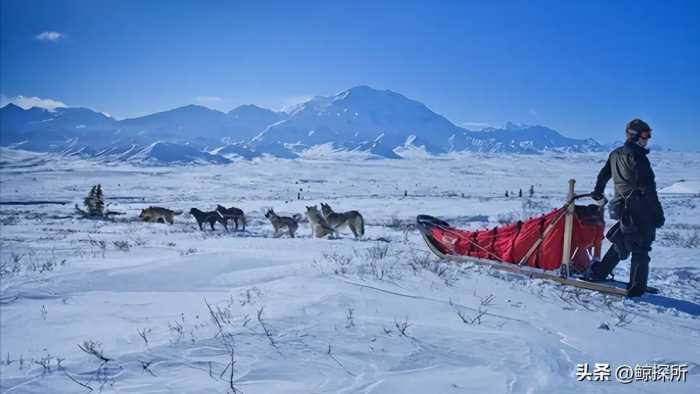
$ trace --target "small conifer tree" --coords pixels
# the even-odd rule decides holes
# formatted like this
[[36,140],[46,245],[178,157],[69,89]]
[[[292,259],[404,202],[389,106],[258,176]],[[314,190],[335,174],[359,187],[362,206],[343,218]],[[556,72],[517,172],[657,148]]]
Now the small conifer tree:
[[100,184],[98,184],[97,187],[95,195],[95,214],[98,216],[104,216],[104,209],[105,207],[103,194],[102,189]]
[[84,202],[84,206],[88,215],[92,215],[93,211],[95,194],[96,194],[96,186],[92,186],[92,187],[86,198],[85,196]]
[[84,208],[85,206],[84,214],[91,217],[103,217],[105,213],[104,210],[105,207],[103,193],[100,185],[93,185],[87,197],[86,196],[84,200]]

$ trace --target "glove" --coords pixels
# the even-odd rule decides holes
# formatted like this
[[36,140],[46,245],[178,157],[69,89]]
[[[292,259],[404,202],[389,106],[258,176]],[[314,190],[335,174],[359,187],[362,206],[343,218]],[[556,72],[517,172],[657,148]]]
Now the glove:
[[665,217],[664,215],[660,215],[657,219],[656,226],[656,228],[661,228],[665,223]]
[[591,193],[591,198],[596,201],[600,201],[600,200],[604,199],[604,195],[601,193],[595,191]]

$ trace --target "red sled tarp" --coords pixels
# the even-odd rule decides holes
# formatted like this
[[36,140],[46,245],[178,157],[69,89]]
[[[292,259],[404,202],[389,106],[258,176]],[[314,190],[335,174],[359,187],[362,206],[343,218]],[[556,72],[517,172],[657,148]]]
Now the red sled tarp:
[[[554,270],[560,267],[562,259],[565,222],[564,208],[560,208],[544,215],[515,223],[488,229],[469,231],[439,226],[433,227],[429,230],[429,234],[439,248],[451,254],[475,257],[509,263],[519,263],[542,236],[542,241],[523,265],[546,270]],[[573,255],[571,265],[574,271],[584,272],[588,267],[594,246],[599,245],[603,237],[605,223],[597,206],[576,206],[574,211],[572,233],[571,251]]]

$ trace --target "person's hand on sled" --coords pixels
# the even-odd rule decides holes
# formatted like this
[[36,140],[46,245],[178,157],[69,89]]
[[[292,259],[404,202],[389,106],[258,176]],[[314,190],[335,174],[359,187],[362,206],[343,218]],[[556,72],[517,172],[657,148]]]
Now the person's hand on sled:
[[595,204],[599,206],[603,206],[606,202],[606,200],[603,194],[595,191],[590,194],[590,195],[593,200],[594,200]]

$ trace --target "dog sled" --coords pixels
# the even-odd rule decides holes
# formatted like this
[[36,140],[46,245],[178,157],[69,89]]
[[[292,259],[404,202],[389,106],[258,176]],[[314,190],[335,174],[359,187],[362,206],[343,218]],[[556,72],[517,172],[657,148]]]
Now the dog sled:
[[[417,220],[417,227],[430,250],[442,259],[455,262],[471,262],[530,277],[543,279],[563,284],[620,296],[627,296],[627,291],[623,282],[611,280],[603,282],[590,282],[582,279],[592,263],[600,260],[601,248],[605,225],[603,214],[603,204],[577,205],[576,201],[592,196],[588,194],[574,194],[575,180],[569,182],[569,190],[566,203],[562,207],[537,217],[489,229],[470,231],[455,228],[445,221],[426,215],[418,215]],[[647,292],[659,292],[648,286]]]

